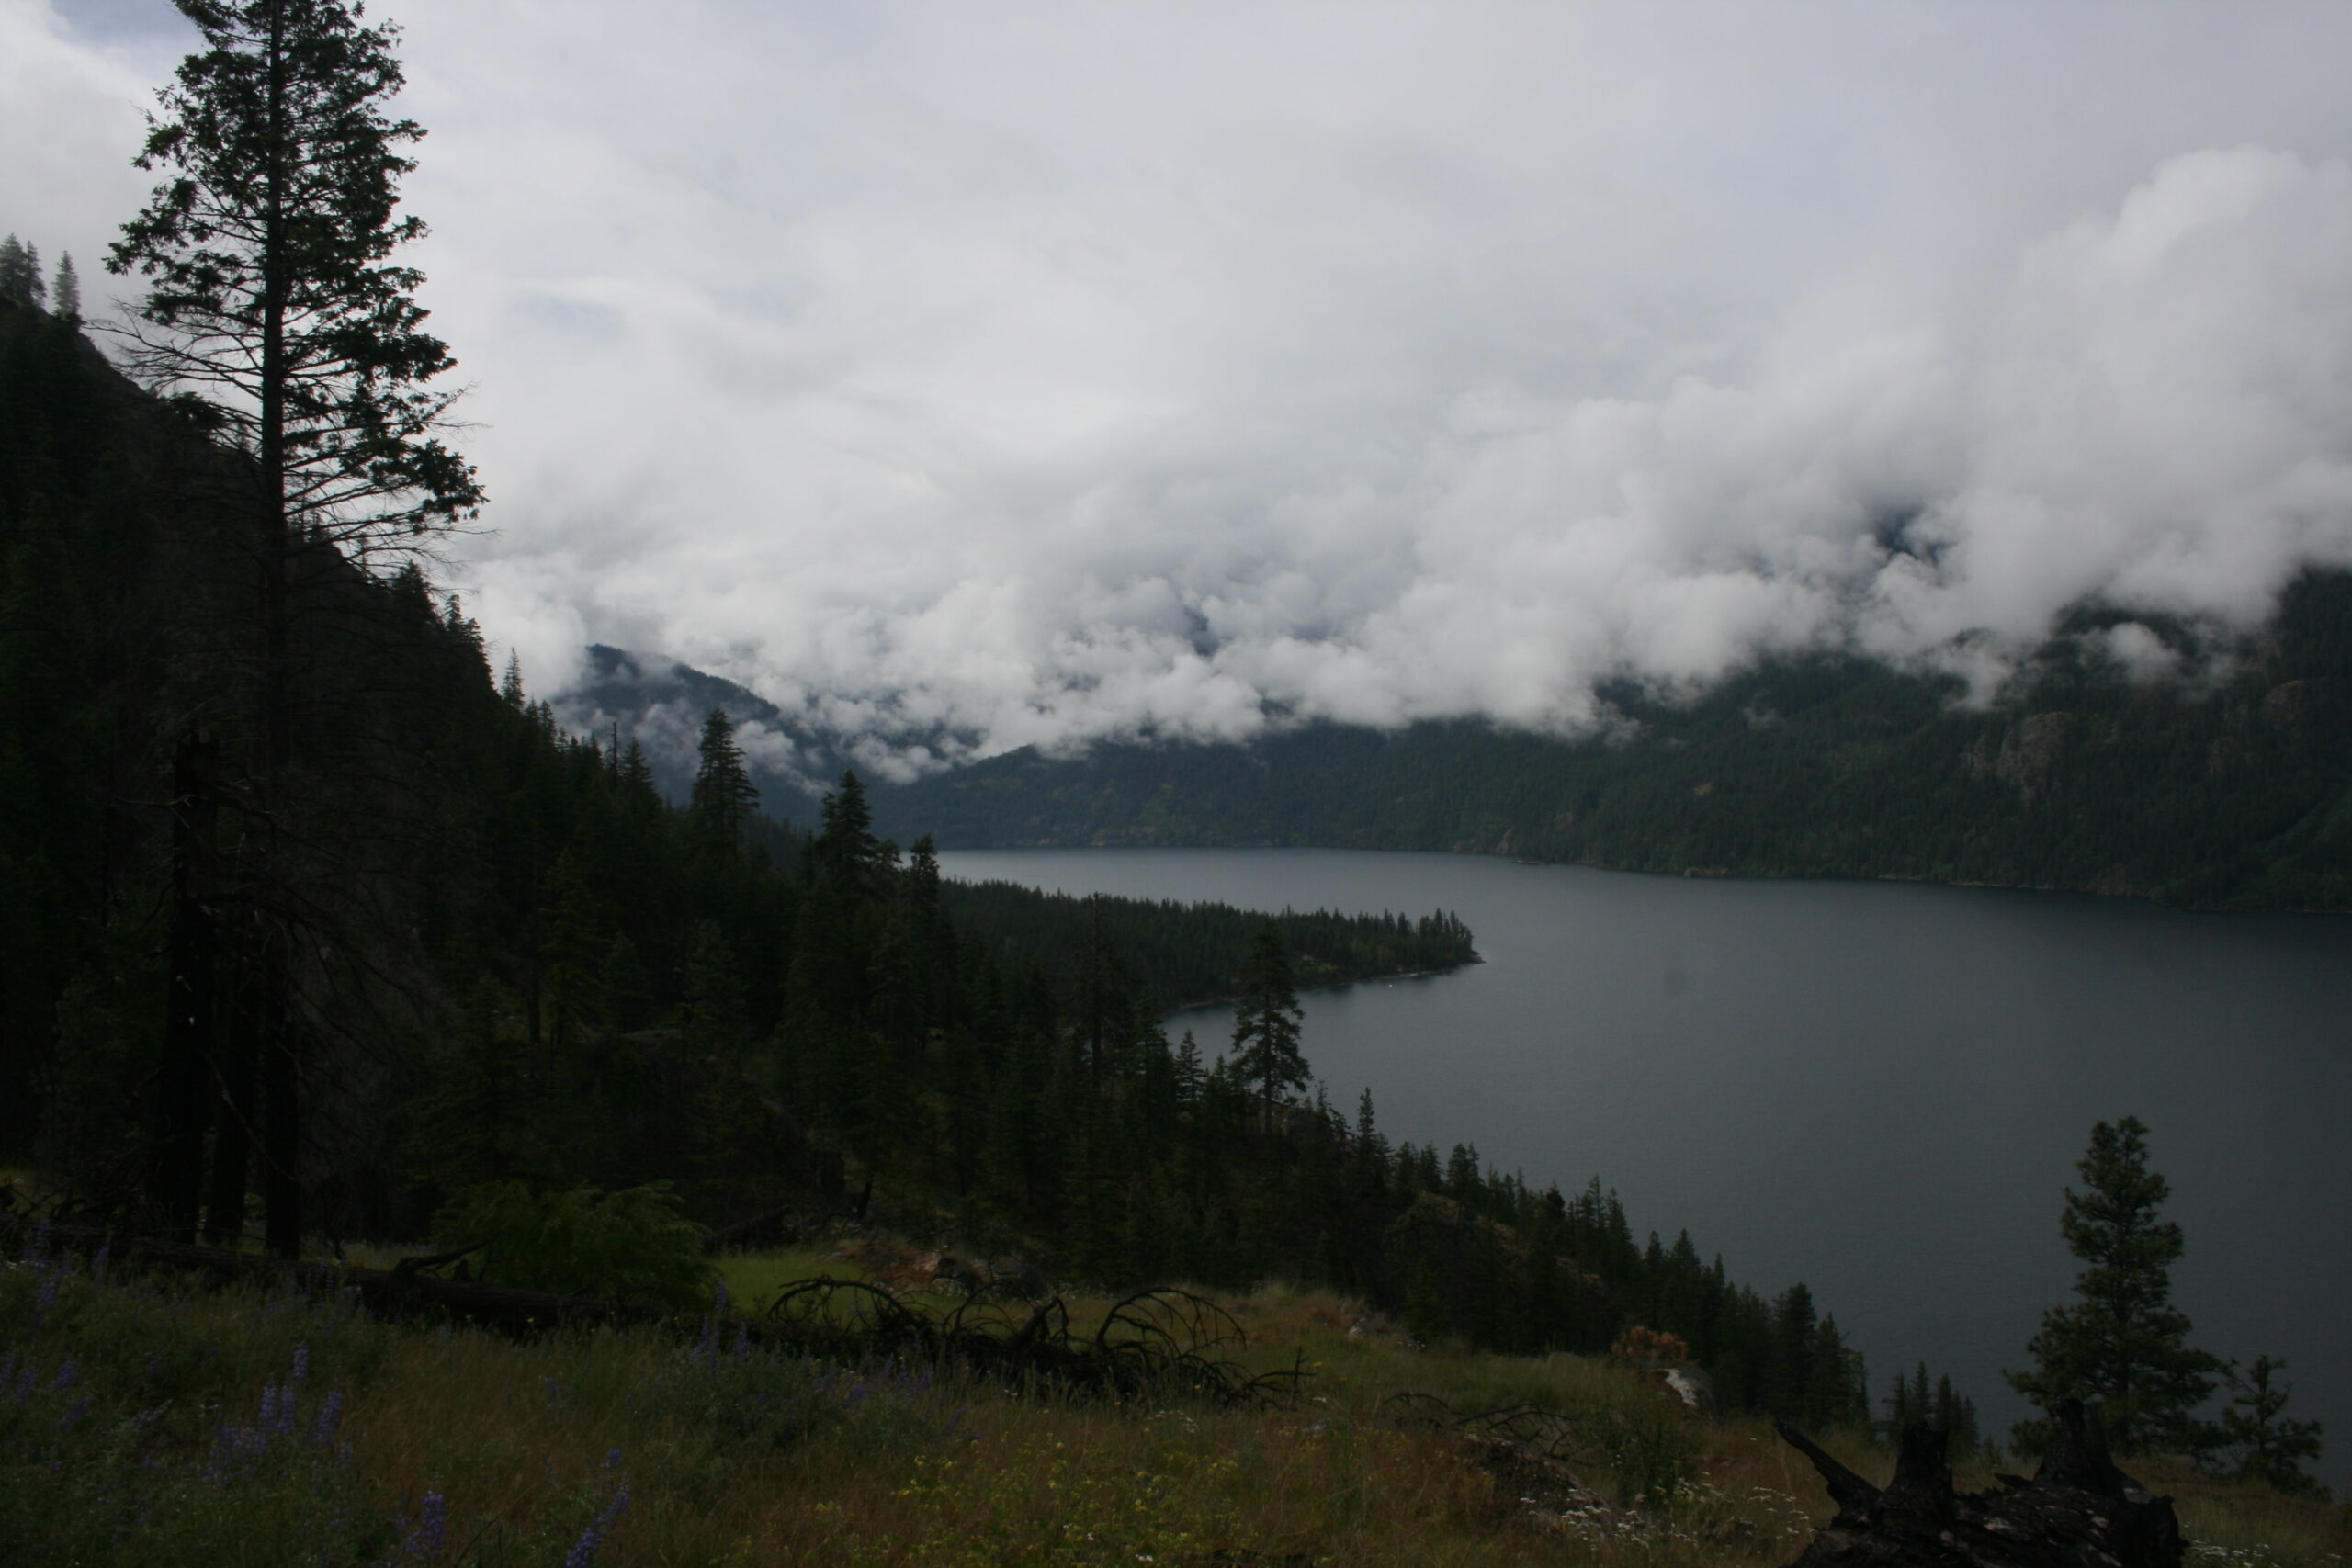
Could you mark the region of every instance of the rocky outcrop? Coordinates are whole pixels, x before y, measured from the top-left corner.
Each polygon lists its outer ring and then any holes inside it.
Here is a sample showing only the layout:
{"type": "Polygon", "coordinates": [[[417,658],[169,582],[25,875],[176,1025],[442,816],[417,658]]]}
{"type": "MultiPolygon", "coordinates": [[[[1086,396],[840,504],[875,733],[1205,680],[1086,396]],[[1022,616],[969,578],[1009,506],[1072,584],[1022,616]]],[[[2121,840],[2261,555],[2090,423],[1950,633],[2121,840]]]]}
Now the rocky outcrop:
{"type": "Polygon", "coordinates": [[[2065,710],[2030,714],[2007,727],[1996,747],[1989,735],[1982,739],[1965,755],[1965,762],[1973,777],[1996,779],[2014,791],[2022,804],[2030,807],[2048,797],[2058,786],[2060,770],[2080,725],[2076,716],[2065,710]]]}

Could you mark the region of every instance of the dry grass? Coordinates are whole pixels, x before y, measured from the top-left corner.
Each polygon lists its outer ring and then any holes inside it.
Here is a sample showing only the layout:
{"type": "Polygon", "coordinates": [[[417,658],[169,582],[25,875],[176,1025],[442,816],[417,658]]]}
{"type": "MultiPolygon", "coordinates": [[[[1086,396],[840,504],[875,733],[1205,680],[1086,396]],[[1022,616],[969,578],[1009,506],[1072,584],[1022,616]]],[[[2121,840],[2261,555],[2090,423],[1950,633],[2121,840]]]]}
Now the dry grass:
{"type": "MultiPolygon", "coordinates": [[[[725,1355],[647,1334],[602,1331],[519,1344],[463,1331],[414,1332],[303,1318],[302,1310],[220,1294],[136,1308],[172,1315],[174,1336],[220,1345],[218,1404],[228,1409],[300,1341],[320,1358],[313,1382],[349,1388],[345,1430],[356,1479],[384,1515],[417,1516],[427,1493],[446,1500],[450,1530],[438,1562],[490,1568],[561,1562],[626,1481],[630,1502],[594,1562],[608,1568],[841,1564],[847,1568],[961,1568],[1196,1562],[1221,1549],[1334,1565],[1699,1564],[1786,1562],[1830,1510],[1817,1481],[1759,1422],[1699,1420],[1622,1366],[1568,1356],[1520,1359],[1408,1347],[1393,1329],[1367,1323],[1362,1304],[1325,1293],[1277,1290],[1223,1302],[1252,1336],[1246,1359],[1264,1369],[1303,1355],[1316,1377],[1295,1405],[1243,1411],[1077,1405],[1026,1400],[977,1383],[926,1390],[877,1368],[826,1386],[833,1418],[790,1443],[747,1441],[726,1426],[747,1384],[694,1382],[725,1355]],[[1571,1498],[1453,1434],[1400,1421],[1387,1401],[1405,1392],[1434,1394],[1465,1409],[1529,1404],[1562,1413],[1595,1437],[1568,1464],[1590,1495],[1571,1498]],[[1624,1506],[1644,1483],[1668,1465],[1647,1506],[1624,1506]]],[[[2340,1511],[2168,1470],[2147,1478],[2180,1496],[2184,1520],[2216,1568],[2318,1568],[2349,1555],[2340,1511]]],[[[844,1271],[837,1258],[808,1251],[726,1261],[736,1302],[758,1305],[792,1280],[844,1271]]],[[[97,1303],[75,1331],[64,1312],[40,1335],[125,1336],[134,1309],[97,1303]]],[[[1883,1479],[1887,1458],[1851,1435],[1831,1443],[1857,1470],[1883,1479]]],[[[1108,1303],[1077,1303],[1080,1325],[1108,1303]]]]}

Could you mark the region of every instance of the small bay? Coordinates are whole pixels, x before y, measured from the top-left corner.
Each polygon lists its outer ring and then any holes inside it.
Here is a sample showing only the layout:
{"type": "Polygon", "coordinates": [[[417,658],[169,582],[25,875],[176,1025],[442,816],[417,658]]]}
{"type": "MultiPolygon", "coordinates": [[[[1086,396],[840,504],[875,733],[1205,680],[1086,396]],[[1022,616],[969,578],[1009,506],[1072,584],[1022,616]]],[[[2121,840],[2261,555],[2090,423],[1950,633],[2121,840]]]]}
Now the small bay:
{"type": "MultiPolygon", "coordinates": [[[[1701,1250],[1767,1295],[1802,1279],[1870,1359],[1874,1393],[1918,1359],[1953,1375],[1997,1432],[2024,1412],[1998,1373],[2019,1364],[2042,1309],[2066,1298],[2078,1266],[2060,1239],[2057,1214],[2094,1121],[2139,1116],[2188,1244],[2174,1280],[2200,1346],[2226,1358],[2285,1357],[2297,1393],[2289,1412],[2328,1423],[2324,1479],[2343,1491],[2352,1440],[2352,1360],[2343,1333],[2352,1292],[2352,920],[2335,916],[2196,915],[2121,899],[1905,884],[1662,878],[1445,854],[1298,850],[1059,850],[947,852],[949,876],[1137,897],[1218,900],[1247,908],[1457,913],[1473,927],[1484,964],[1453,974],[1307,994],[1304,1045],[1317,1074],[1343,1110],[1369,1087],[1391,1138],[1475,1143],[1487,1164],[1572,1189],[1594,1176],[1619,1190],[1636,1232],[1689,1230],[1701,1250]]],[[[1212,1007],[1172,1017],[1213,1055],[1230,1031],[1230,1013],[1212,1007]]]]}

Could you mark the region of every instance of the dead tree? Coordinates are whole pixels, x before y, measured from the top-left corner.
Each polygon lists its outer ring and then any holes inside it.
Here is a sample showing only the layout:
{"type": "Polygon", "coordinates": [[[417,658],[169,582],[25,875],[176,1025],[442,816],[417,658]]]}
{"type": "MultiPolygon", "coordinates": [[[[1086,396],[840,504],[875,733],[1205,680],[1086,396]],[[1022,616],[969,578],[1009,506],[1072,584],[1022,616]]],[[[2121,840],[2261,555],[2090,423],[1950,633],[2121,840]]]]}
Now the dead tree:
{"type": "Polygon", "coordinates": [[[1863,1479],[1785,1424],[1777,1428],[1822,1474],[1839,1512],[1789,1568],[2181,1568],[2185,1547],[2170,1497],[2153,1495],[2115,1467],[2096,1414],[2071,1398],[2058,1405],[2052,1438],[2033,1479],[1999,1474],[1999,1491],[1958,1495],[1945,1459],[1946,1433],[1919,1422],[1904,1430],[1894,1478],[1883,1491],[1863,1479]]]}

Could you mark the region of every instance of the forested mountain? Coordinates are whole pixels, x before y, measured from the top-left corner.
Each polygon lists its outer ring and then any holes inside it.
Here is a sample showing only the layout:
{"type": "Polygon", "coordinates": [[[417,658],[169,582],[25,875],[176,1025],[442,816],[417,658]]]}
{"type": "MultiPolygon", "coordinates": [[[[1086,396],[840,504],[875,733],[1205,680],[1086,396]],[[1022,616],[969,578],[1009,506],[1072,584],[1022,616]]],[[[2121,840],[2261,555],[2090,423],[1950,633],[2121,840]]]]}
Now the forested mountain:
{"type": "Polygon", "coordinates": [[[734,682],[677,662],[592,643],[582,672],[554,700],[557,718],[569,730],[641,744],[656,784],[667,799],[684,801],[695,772],[696,739],[708,712],[722,709],[733,724],[763,812],[779,820],[808,821],[817,796],[851,761],[839,746],[809,733],[767,700],[734,682]]]}
{"type": "Polygon", "coordinates": [[[1689,1243],[1637,1245],[1612,1194],[1540,1191],[1483,1167],[1472,1146],[1390,1148],[1366,1101],[1344,1116],[1314,1089],[1295,1036],[1295,984],[1466,962],[1472,935],[1451,917],[1250,916],[943,884],[926,840],[905,853],[878,835],[855,776],[843,775],[805,836],[757,817],[747,762],[724,716],[707,716],[685,804],[664,802],[641,748],[572,737],[515,682],[495,682],[477,627],[413,563],[379,576],[313,532],[290,542],[283,658],[259,656],[247,476],[194,406],[150,400],[112,372],[69,321],[0,300],[0,1156],[63,1186],[70,1212],[155,1233],[237,1241],[258,1215],[276,1247],[425,1235],[445,1201],[507,1181],[545,1190],[667,1183],[695,1217],[718,1223],[787,1201],[1033,1256],[1062,1277],[1100,1282],[1313,1280],[1363,1293],[1421,1332],[1512,1349],[1601,1348],[1634,1325],[1683,1337],[1736,1400],[1819,1421],[1861,1413],[1862,1368],[1800,1285],[1769,1299],[1729,1280],[1689,1243]],[[1170,1043],[1156,1021],[1169,1002],[1235,992],[1259,1024],[1253,1040],[1170,1043]],[[263,672],[279,680],[288,761],[263,778],[254,716],[263,672]]]}
{"type": "Polygon", "coordinates": [[[886,826],[921,819],[943,844],[962,847],[1065,844],[1301,845],[1487,852],[1657,873],[1916,878],[2143,895],[2200,907],[2352,909],[2352,573],[2310,570],[2292,584],[2270,626],[2243,642],[2182,625],[2157,628],[2180,657],[2177,674],[2141,680],[2100,651],[2120,616],[2080,611],[1988,708],[1962,705],[1958,684],[1832,654],[1775,660],[1682,703],[1626,684],[1604,693],[1625,724],[1607,737],[1571,743],[1466,721],[1381,731],[1318,724],[1238,746],[1104,745],[1073,760],[1016,752],[878,795],[875,810],[886,826]]]}

